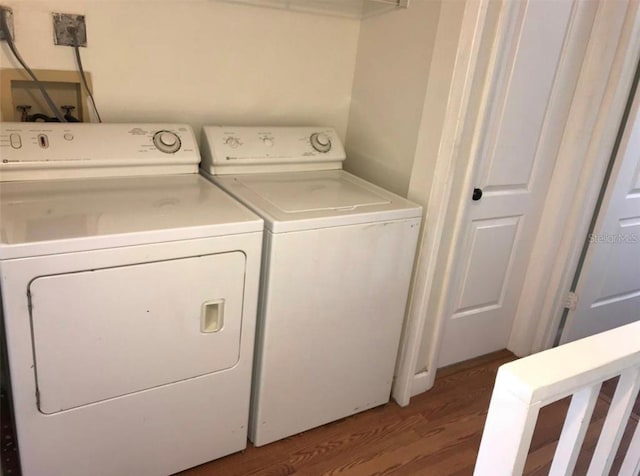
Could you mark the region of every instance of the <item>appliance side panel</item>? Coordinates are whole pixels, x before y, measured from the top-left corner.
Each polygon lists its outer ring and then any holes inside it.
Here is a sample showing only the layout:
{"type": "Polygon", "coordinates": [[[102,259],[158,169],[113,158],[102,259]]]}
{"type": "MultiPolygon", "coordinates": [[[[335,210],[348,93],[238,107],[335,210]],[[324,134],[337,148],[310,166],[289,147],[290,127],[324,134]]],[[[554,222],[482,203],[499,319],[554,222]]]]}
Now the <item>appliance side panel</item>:
{"type": "Polygon", "coordinates": [[[261,355],[257,362],[250,436],[255,444],[259,446],[387,402],[389,398],[412,270],[420,219],[374,223],[272,235],[267,276],[268,293],[262,297],[260,349],[261,355]]]}

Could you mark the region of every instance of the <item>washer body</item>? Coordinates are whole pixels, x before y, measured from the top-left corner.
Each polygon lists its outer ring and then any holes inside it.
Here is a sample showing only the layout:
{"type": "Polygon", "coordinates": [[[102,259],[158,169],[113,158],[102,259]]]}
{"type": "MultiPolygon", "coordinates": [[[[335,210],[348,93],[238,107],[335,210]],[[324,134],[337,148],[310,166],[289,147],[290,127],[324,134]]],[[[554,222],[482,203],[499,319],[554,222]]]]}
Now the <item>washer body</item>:
{"type": "Polygon", "coordinates": [[[203,171],[217,184],[262,217],[266,221],[249,438],[259,446],[382,404],[389,400],[421,218],[421,207],[339,169],[344,152],[334,131],[321,129],[334,146],[327,152],[314,153],[310,138],[318,130],[313,128],[208,128],[203,131],[203,171]],[[243,175],[243,166],[252,172],[243,175]]]}
{"type": "Polygon", "coordinates": [[[0,131],[4,178],[20,176],[20,180],[0,183],[0,284],[15,425],[23,475],[109,475],[118,474],[167,475],[245,448],[246,440],[262,235],[262,220],[197,174],[198,152],[191,130],[185,126],[161,126],[180,135],[183,155],[166,155],[152,146],[152,128],[133,125],[4,125],[0,131]],[[32,153],[16,157],[2,140],[8,133],[20,133],[22,145],[33,145],[32,153]],[[80,141],[90,135],[96,149],[66,150],[63,132],[80,141]],[[70,179],[28,181],[29,167],[40,180],[45,176],[40,166],[70,179]],[[39,133],[47,133],[50,152],[37,150],[39,133]],[[102,177],[114,166],[121,177],[102,177]],[[102,154],[105,164],[94,165],[93,158],[102,154]],[[154,168],[159,175],[146,175],[146,167],[154,168]],[[141,161],[127,172],[127,163],[141,161]],[[178,169],[169,164],[181,162],[178,169]]]}

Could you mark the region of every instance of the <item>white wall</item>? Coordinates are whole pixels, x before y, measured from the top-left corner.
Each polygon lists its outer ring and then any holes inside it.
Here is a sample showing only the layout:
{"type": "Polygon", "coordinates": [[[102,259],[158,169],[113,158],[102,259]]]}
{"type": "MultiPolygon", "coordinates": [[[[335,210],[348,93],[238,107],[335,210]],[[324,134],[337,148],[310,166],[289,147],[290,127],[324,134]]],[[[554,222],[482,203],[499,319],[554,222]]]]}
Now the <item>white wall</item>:
{"type": "Polygon", "coordinates": [[[442,3],[439,14],[437,28],[425,94],[424,98],[422,118],[418,132],[416,150],[408,188],[408,195],[410,199],[417,201],[426,206],[425,200],[430,189],[444,125],[444,120],[449,100],[449,95],[465,4],[463,0],[448,0],[442,3]]]}
{"type": "Polygon", "coordinates": [[[421,118],[431,59],[433,52],[441,1],[416,0],[411,2],[409,8],[395,11],[363,20],[361,25],[346,145],[347,157],[345,168],[360,176],[406,197],[411,176],[421,118]]]}
{"type": "MultiPolygon", "coordinates": [[[[82,50],[84,67],[92,73],[94,94],[104,122],[146,121],[177,121],[191,123],[197,130],[203,124],[331,125],[344,137],[346,131],[360,22],[356,20],[218,2],[213,0],[99,0],[81,1],[59,0],[3,0],[2,4],[13,8],[17,47],[32,68],[45,69],[76,70],[72,48],[53,45],[51,12],[84,13],[87,21],[88,48],[82,50]]],[[[18,68],[5,45],[0,45],[0,67],[18,68]]]]}
{"type": "MultiPolygon", "coordinates": [[[[421,204],[427,209],[437,160],[441,145],[441,139],[449,98],[465,5],[464,1],[448,0],[442,4],[440,12],[434,48],[425,95],[423,114],[417,140],[415,159],[411,173],[408,194],[409,198],[421,204]]],[[[432,338],[435,331],[434,318],[437,312],[437,303],[435,299],[429,299],[430,306],[427,310],[427,324],[424,328],[420,350],[415,370],[418,373],[430,367],[429,356],[432,338]]],[[[433,292],[433,296],[437,296],[443,277],[438,275],[433,282],[434,289],[426,290],[427,294],[433,292]]],[[[422,229],[422,240],[428,240],[432,229],[422,229]]],[[[479,97],[480,89],[475,96],[479,97]]],[[[426,223],[429,217],[425,217],[426,223]]],[[[441,249],[447,249],[446,245],[441,249]]]]}

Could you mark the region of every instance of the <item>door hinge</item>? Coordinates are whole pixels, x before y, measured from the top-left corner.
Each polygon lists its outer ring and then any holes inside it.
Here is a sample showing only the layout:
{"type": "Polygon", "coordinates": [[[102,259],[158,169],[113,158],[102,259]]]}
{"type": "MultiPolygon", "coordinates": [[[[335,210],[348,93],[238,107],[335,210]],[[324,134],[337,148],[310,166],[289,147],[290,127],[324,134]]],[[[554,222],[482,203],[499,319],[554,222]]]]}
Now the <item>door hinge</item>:
{"type": "Polygon", "coordinates": [[[577,307],[578,301],[578,297],[576,293],[574,292],[569,292],[566,297],[565,300],[564,308],[573,311],[575,311],[577,307]]]}

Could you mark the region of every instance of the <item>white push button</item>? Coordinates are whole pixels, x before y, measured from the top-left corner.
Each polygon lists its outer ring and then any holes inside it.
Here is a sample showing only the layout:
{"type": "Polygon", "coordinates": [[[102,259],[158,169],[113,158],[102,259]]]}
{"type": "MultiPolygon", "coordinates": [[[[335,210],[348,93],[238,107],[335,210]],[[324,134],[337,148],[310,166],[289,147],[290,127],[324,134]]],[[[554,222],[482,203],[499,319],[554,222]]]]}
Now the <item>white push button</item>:
{"type": "Polygon", "coordinates": [[[69,133],[65,133],[63,137],[64,137],[65,140],[70,141],[74,139],[74,138],[73,134],[69,133]]]}
{"type": "Polygon", "coordinates": [[[10,143],[12,148],[17,149],[21,148],[22,144],[20,135],[16,133],[12,133],[11,135],[10,133],[10,143]]]}
{"type": "Polygon", "coordinates": [[[174,146],[177,142],[178,140],[176,136],[172,133],[167,132],[164,132],[160,133],[159,139],[162,143],[163,144],[168,147],[174,146]]]}

